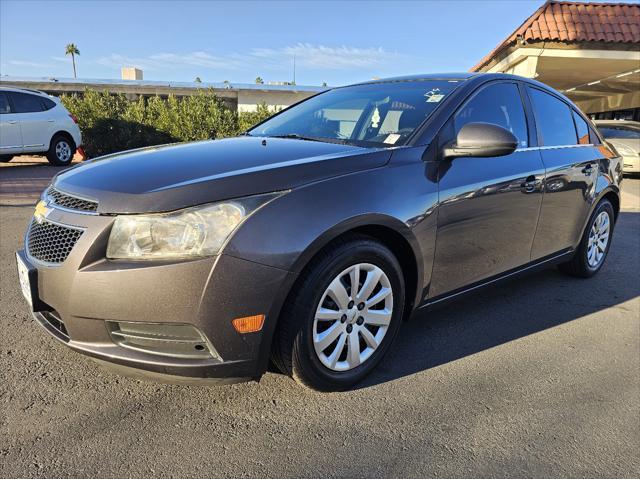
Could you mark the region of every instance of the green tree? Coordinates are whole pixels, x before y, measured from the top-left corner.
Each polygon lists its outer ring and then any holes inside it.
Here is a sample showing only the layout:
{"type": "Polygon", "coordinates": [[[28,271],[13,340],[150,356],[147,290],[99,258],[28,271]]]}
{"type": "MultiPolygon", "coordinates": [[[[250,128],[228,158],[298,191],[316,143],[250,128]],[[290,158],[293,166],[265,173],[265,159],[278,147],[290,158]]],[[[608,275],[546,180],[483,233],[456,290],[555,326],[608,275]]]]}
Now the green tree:
{"type": "Polygon", "coordinates": [[[194,80],[195,83],[202,83],[202,81],[198,75],[194,80]]]}
{"type": "Polygon", "coordinates": [[[256,76],[255,83],[258,84],[264,84],[264,80],[259,76],[257,78],[256,76]]]}
{"type": "Polygon", "coordinates": [[[80,51],[74,43],[71,43],[66,45],[65,55],[70,55],[72,56],[72,60],[73,68],[74,78],[77,78],[76,72],[75,55],[80,55],[80,51]]]}

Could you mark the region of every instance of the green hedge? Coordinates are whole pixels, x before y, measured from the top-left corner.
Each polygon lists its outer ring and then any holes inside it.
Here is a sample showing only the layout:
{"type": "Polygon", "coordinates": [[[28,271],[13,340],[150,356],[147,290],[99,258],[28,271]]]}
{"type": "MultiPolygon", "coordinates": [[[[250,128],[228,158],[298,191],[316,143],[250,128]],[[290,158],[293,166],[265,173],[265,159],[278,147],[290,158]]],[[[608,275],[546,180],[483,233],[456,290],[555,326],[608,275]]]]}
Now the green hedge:
{"type": "Polygon", "coordinates": [[[93,157],[124,150],[167,143],[199,140],[235,136],[274,113],[265,105],[259,105],[256,112],[237,112],[228,108],[211,90],[199,91],[196,95],[179,98],[170,95],[168,99],[157,97],[142,98],[132,101],[127,99],[124,94],[113,94],[91,90],[86,90],[83,95],[63,95],[61,99],[64,105],[77,119],[83,135],[83,145],[88,156],[93,157]]]}

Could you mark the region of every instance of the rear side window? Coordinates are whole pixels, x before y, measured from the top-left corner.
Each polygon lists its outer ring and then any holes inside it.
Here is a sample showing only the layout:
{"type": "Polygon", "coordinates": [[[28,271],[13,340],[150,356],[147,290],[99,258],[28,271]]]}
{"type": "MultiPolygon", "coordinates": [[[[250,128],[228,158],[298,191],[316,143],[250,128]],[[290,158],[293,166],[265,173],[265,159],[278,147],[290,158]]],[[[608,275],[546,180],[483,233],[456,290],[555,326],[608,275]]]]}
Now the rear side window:
{"type": "Polygon", "coordinates": [[[10,105],[9,105],[7,96],[4,92],[0,92],[0,114],[7,114],[11,113],[10,105]]]}
{"type": "Polygon", "coordinates": [[[572,111],[567,104],[551,95],[534,88],[529,88],[532,103],[534,109],[537,127],[542,136],[542,141],[544,146],[556,146],[573,145],[577,144],[577,138],[572,115],[572,111]]]}
{"type": "Polygon", "coordinates": [[[518,140],[518,145],[522,148],[528,146],[528,133],[522,101],[517,85],[512,83],[497,83],[483,89],[469,100],[455,115],[454,119],[456,134],[466,123],[481,122],[496,124],[510,131],[518,140]]]}
{"type": "Polygon", "coordinates": [[[14,92],[10,92],[13,103],[15,109],[15,113],[23,113],[38,112],[43,111],[43,105],[41,100],[39,96],[24,93],[14,92]]]}
{"type": "Polygon", "coordinates": [[[578,144],[590,144],[591,142],[589,136],[589,128],[587,122],[575,111],[572,112],[574,117],[576,130],[577,132],[578,144]]]}

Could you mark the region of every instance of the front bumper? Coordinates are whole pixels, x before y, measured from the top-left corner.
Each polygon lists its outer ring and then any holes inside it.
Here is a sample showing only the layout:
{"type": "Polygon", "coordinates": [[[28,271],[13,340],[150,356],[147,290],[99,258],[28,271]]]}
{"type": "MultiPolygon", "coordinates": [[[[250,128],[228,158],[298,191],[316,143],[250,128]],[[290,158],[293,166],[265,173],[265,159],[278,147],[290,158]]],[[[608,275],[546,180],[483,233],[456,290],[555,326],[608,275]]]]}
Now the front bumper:
{"type": "Polygon", "coordinates": [[[37,300],[33,318],[51,334],[74,350],[110,365],[121,373],[168,382],[235,382],[259,377],[266,370],[272,334],[288,286],[295,276],[287,271],[226,255],[180,262],[158,261],[112,261],[105,258],[108,237],[114,217],[80,214],[54,209],[46,220],[83,229],[83,233],[64,262],[57,265],[45,264],[23,252],[23,256],[37,271],[37,300]],[[214,352],[207,358],[188,358],[154,354],[121,346],[114,340],[109,325],[119,322],[192,325],[205,337],[214,352]],[[232,319],[264,313],[266,318],[263,330],[254,333],[240,334],[233,328],[232,319]]]}

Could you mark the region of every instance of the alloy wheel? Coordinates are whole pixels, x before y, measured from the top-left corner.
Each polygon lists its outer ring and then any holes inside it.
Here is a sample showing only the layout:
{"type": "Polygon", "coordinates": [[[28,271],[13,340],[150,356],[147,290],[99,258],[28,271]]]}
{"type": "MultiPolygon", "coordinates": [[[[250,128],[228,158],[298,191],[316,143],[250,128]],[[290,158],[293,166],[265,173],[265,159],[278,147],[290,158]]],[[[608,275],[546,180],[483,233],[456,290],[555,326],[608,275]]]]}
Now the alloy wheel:
{"type": "Polygon", "coordinates": [[[382,269],[370,263],[359,263],[346,269],[333,279],[323,294],[316,311],[313,326],[313,345],[318,358],[324,366],[334,371],[346,371],[357,367],[367,361],[380,345],[389,328],[393,312],[393,293],[390,280],[382,269]]]}
{"type": "Polygon", "coordinates": [[[587,251],[587,261],[590,267],[594,268],[598,267],[603,260],[606,252],[610,236],[610,220],[609,215],[606,211],[602,211],[596,218],[591,228],[589,235],[587,251]]]}
{"type": "Polygon", "coordinates": [[[64,162],[65,163],[69,161],[71,157],[71,148],[67,141],[62,140],[57,143],[55,148],[56,156],[60,162],[64,162]]]}

